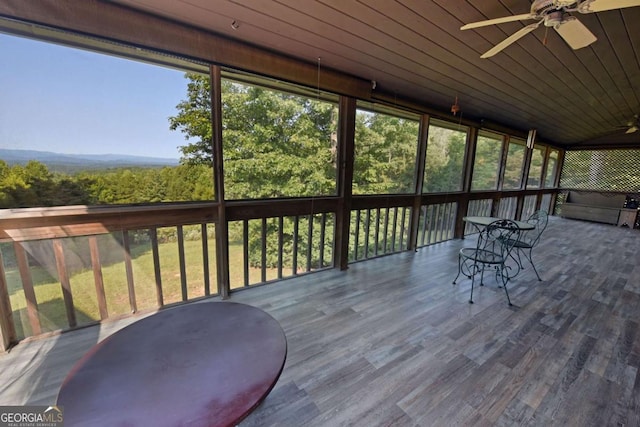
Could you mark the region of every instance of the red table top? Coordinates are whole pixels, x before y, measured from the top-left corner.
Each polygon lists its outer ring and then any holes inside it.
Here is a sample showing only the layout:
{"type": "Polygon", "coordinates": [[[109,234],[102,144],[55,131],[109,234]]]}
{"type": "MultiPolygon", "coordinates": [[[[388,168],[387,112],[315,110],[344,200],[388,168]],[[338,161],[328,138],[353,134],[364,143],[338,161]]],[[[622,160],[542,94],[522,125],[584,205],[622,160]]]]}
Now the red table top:
{"type": "Polygon", "coordinates": [[[220,426],[235,425],[260,403],[274,386],[283,369],[287,350],[286,337],[278,322],[265,312],[252,306],[228,302],[209,302],[186,305],[161,311],[126,327],[97,344],[72,368],[61,386],[57,403],[63,406],[65,426],[173,426],[178,425],[201,426],[220,426]]]}

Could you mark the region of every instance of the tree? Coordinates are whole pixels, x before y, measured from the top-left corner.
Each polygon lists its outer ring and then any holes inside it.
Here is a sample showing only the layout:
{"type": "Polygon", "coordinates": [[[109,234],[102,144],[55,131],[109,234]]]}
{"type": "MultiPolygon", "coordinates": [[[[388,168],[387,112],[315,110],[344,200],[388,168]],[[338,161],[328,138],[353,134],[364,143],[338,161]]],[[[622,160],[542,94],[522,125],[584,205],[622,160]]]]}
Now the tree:
{"type": "MultiPolygon", "coordinates": [[[[223,148],[226,194],[229,199],[326,195],[335,193],[336,172],[335,167],[335,152],[332,148],[332,139],[335,133],[337,110],[333,104],[255,86],[250,86],[224,80],[222,86],[223,148]]],[[[187,87],[187,99],[178,104],[178,114],[170,119],[171,129],[182,131],[190,142],[182,148],[183,163],[212,165],[210,106],[209,95],[210,85],[207,77],[194,74],[186,74],[190,82],[187,87]]]]}
{"type": "Polygon", "coordinates": [[[188,141],[195,138],[195,142],[180,147],[183,156],[182,161],[187,163],[206,164],[212,164],[212,142],[210,81],[208,76],[194,73],[188,73],[184,76],[190,80],[187,87],[187,99],[180,102],[176,107],[180,111],[177,115],[169,118],[170,130],[180,130],[188,141]]]}
{"type": "Polygon", "coordinates": [[[431,125],[429,128],[429,138],[426,156],[424,185],[423,192],[438,192],[457,191],[461,189],[462,177],[462,170],[464,158],[465,142],[466,134],[461,131],[448,129],[431,125]]]}
{"type": "Polygon", "coordinates": [[[419,126],[419,122],[385,114],[375,113],[361,110],[356,113],[355,134],[355,149],[353,190],[354,194],[380,194],[409,193],[413,192],[419,126]]]}
{"type": "Polygon", "coordinates": [[[476,150],[473,173],[472,190],[488,190],[497,189],[498,174],[501,157],[502,139],[480,135],[477,137],[476,150]]]}

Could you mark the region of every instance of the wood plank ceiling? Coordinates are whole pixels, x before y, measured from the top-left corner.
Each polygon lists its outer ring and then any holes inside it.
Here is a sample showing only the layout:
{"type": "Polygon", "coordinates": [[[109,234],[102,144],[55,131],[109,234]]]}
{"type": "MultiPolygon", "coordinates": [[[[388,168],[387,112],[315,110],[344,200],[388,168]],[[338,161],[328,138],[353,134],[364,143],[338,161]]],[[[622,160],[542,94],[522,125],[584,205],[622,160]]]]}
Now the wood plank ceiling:
{"type": "Polygon", "coordinates": [[[526,0],[281,0],[273,1],[245,0],[116,0],[120,4],[207,30],[325,67],[334,69],[376,82],[375,93],[411,100],[448,113],[457,95],[462,117],[505,125],[518,130],[538,129],[538,138],[569,149],[597,146],[614,147],[640,147],[640,131],[625,135],[627,122],[640,112],[640,7],[588,14],[574,14],[599,38],[593,45],[574,51],[553,31],[542,26],[492,58],[480,59],[482,53],[532,21],[506,23],[462,32],[459,27],[465,23],[530,12],[530,2],[526,0]]]}

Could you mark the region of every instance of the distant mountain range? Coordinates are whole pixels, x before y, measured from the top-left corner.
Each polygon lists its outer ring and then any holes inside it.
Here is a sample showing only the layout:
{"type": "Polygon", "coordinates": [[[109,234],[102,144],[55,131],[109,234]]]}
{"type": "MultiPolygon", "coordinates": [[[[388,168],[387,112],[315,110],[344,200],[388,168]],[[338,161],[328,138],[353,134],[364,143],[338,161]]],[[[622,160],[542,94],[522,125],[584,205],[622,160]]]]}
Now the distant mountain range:
{"type": "Polygon", "coordinates": [[[50,170],[69,171],[87,169],[101,169],[121,167],[150,167],[177,166],[180,162],[176,159],[164,158],[118,154],[100,154],[96,155],[88,154],[64,154],[51,152],[31,150],[9,149],[0,149],[0,159],[5,161],[8,165],[21,164],[25,164],[31,160],[36,160],[46,165],[50,170]]]}

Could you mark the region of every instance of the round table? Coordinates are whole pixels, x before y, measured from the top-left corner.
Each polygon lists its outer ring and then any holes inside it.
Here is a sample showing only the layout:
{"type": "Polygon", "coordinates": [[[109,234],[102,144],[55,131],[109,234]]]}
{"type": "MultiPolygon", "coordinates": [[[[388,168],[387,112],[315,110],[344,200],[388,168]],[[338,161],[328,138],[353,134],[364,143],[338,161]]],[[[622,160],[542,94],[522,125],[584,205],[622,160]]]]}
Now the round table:
{"type": "Polygon", "coordinates": [[[134,323],[115,333],[93,347],[74,366],[65,379],[58,394],[57,404],[64,406],[64,426],[219,426],[235,425],[256,407],[273,388],[283,369],[287,350],[286,337],[278,322],[265,312],[249,305],[227,302],[209,302],[186,305],[164,310],[134,323]]]}
{"type": "MultiPolygon", "coordinates": [[[[477,227],[480,226],[485,227],[492,223],[496,221],[504,220],[504,218],[493,217],[485,216],[463,216],[463,221],[470,223],[477,227]]],[[[536,227],[531,223],[524,221],[508,220],[516,224],[519,229],[523,231],[528,231],[532,230],[536,227]]],[[[480,231],[480,228],[477,229],[480,231]]]]}

